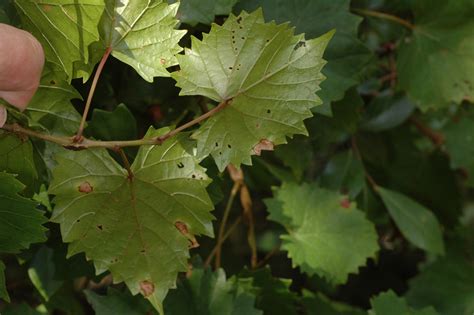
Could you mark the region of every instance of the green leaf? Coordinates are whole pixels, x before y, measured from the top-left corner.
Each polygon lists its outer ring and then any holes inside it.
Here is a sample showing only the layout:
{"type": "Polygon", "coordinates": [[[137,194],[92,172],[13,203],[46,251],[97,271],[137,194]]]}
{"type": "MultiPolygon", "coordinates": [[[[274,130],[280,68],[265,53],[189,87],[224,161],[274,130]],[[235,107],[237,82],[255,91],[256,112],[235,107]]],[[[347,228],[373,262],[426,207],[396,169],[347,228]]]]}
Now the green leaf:
{"type": "Polygon", "coordinates": [[[404,96],[398,95],[394,96],[387,92],[381,95],[376,96],[370,104],[368,105],[364,120],[361,127],[366,130],[374,132],[378,132],[394,128],[406,121],[415,109],[413,104],[404,96]]]}
{"type": "Polygon", "coordinates": [[[426,308],[421,310],[415,310],[409,307],[404,299],[397,296],[391,291],[379,294],[378,296],[371,300],[372,310],[368,313],[371,315],[438,315],[438,313],[431,307],[426,308]]]}
{"type": "Polygon", "coordinates": [[[445,137],[445,146],[447,151],[449,152],[451,168],[455,169],[464,168],[467,174],[467,183],[470,187],[474,187],[474,145],[474,136],[473,138],[474,130],[474,114],[470,110],[467,114],[463,115],[458,119],[449,122],[443,129],[443,133],[445,137]]]}
{"type": "Polygon", "coordinates": [[[282,235],[283,243],[282,248],[287,251],[289,256],[292,260],[294,266],[300,266],[302,270],[310,274],[317,274],[336,284],[344,283],[347,279],[349,273],[356,273],[359,267],[364,265],[368,257],[374,257],[378,249],[377,234],[372,223],[364,217],[364,213],[357,209],[355,205],[349,202],[346,197],[334,192],[319,188],[315,185],[305,184],[299,186],[295,184],[285,183],[275,191],[275,199],[270,199],[270,205],[267,201],[272,218],[287,228],[288,235],[282,235]],[[356,238],[349,237],[356,234],[356,238]]]}
{"type": "MultiPolygon", "coordinates": [[[[195,235],[203,234],[213,236],[211,221],[213,217],[209,212],[213,207],[205,188],[209,182],[203,168],[199,166],[196,158],[186,152],[178,137],[167,141],[162,145],[141,147],[131,169],[134,175],[131,179],[125,170],[112,159],[104,149],[93,149],[80,152],[66,152],[57,157],[58,166],[53,172],[54,179],[50,187],[50,193],[56,195],[52,221],[60,223],[63,240],[69,243],[69,256],[84,251],[89,260],[93,260],[98,274],[109,269],[117,282],[124,281],[134,295],[140,292],[148,298],[157,309],[161,310],[161,303],[170,287],[174,287],[177,273],[187,269],[188,248],[195,235]]],[[[146,137],[157,137],[166,133],[167,129],[156,131],[151,128],[146,137]]]]}
{"type": "Polygon", "coordinates": [[[200,23],[205,24],[210,24],[213,22],[216,15],[227,15],[232,12],[232,8],[238,0],[180,0],[180,7],[178,12],[179,20],[183,23],[185,23],[191,26],[195,26],[200,23]]]}
{"type": "Polygon", "coordinates": [[[441,315],[449,315],[472,314],[474,311],[474,269],[472,262],[459,255],[448,251],[448,255],[427,266],[420,274],[410,281],[410,289],[406,296],[408,300],[413,306],[423,307],[433,305],[441,315]]]}
{"type": "Polygon", "coordinates": [[[275,156],[281,160],[285,166],[289,167],[296,179],[301,180],[303,177],[303,175],[312,161],[314,157],[314,152],[310,149],[311,143],[308,138],[296,137],[287,143],[289,144],[276,147],[275,152],[275,156]]]}
{"type": "Polygon", "coordinates": [[[55,265],[53,259],[53,249],[49,248],[43,245],[35,254],[28,270],[28,274],[31,281],[35,287],[44,299],[47,302],[61,286],[63,283],[63,281],[54,277],[56,276],[55,265]]]}
{"type": "Polygon", "coordinates": [[[295,293],[290,291],[291,280],[287,279],[282,279],[273,277],[269,268],[264,268],[253,271],[245,270],[239,274],[239,277],[246,278],[252,277],[252,285],[257,289],[256,302],[256,308],[263,310],[263,314],[268,315],[297,315],[297,307],[298,297],[295,293]]]}
{"type": "Polygon", "coordinates": [[[252,289],[251,283],[251,279],[239,279],[235,277],[227,279],[224,271],[220,268],[215,272],[196,268],[192,270],[191,276],[187,279],[178,283],[178,289],[171,291],[165,302],[165,310],[167,315],[180,315],[184,314],[189,315],[263,315],[262,311],[255,309],[255,295],[252,289]]]}
{"type": "Polygon", "coordinates": [[[322,187],[332,190],[336,190],[348,194],[351,199],[354,199],[362,190],[365,184],[365,175],[362,163],[359,159],[355,157],[351,149],[334,155],[331,160],[327,164],[320,178],[320,183],[322,187]]]}
{"type": "Polygon", "coordinates": [[[31,119],[30,124],[32,127],[38,126],[50,133],[61,135],[69,136],[77,132],[81,120],[81,116],[75,109],[71,103],[71,99],[81,99],[81,95],[68,83],[64,74],[58,71],[55,71],[49,62],[43,72],[39,88],[30,103],[26,111],[31,119]]]}
{"type": "Polygon", "coordinates": [[[142,315],[147,314],[149,315],[156,314],[151,304],[141,297],[137,296],[133,296],[128,292],[122,292],[116,289],[109,288],[106,296],[99,295],[89,290],[85,290],[84,292],[88,301],[92,306],[96,315],[142,315]]]}
{"type": "Polygon", "coordinates": [[[89,45],[99,40],[98,23],[103,12],[104,8],[104,0],[57,0],[15,0],[16,5],[20,14],[23,23],[23,27],[32,33],[41,43],[45,52],[46,60],[54,64],[55,68],[67,74],[67,80],[83,76],[87,79],[95,63],[93,62],[89,64],[89,45]],[[87,73],[76,74],[77,69],[85,70],[87,67],[87,73]]]}
{"type": "Polygon", "coordinates": [[[441,229],[438,221],[432,212],[412,199],[400,193],[379,187],[377,189],[392,218],[401,232],[411,243],[420,248],[435,254],[444,254],[444,244],[441,229]]]}
{"type": "Polygon", "coordinates": [[[2,310],[2,315],[44,315],[44,314],[37,311],[32,308],[28,305],[24,303],[20,303],[22,304],[14,305],[10,305],[4,310],[2,310]]]}
{"type": "Polygon", "coordinates": [[[400,88],[405,89],[419,108],[423,110],[445,108],[454,103],[458,104],[464,99],[474,101],[474,55],[466,52],[474,51],[474,21],[472,17],[474,13],[474,3],[470,0],[462,0],[451,2],[440,0],[422,0],[418,1],[411,1],[415,17],[415,26],[412,37],[404,40],[399,50],[397,65],[400,88]]]}
{"type": "Polygon", "coordinates": [[[41,225],[47,221],[40,210],[35,209],[36,203],[29,199],[20,196],[18,193],[22,191],[25,187],[22,183],[15,179],[14,175],[0,172],[0,252],[7,253],[17,253],[21,250],[29,247],[31,243],[41,242],[46,240],[44,233],[46,229],[41,225]]]}
{"type": "Polygon", "coordinates": [[[304,290],[303,293],[302,303],[306,310],[308,315],[365,315],[366,312],[342,303],[332,301],[322,294],[314,294],[308,291],[304,290]]]}
{"type": "Polygon", "coordinates": [[[104,15],[100,22],[100,45],[94,45],[95,56],[101,56],[110,48],[112,56],[131,66],[148,82],[153,82],[153,78],[157,76],[171,76],[165,68],[178,64],[175,55],[183,49],[177,44],[187,31],[174,29],[178,21],[175,17],[178,9],[179,3],[168,5],[167,1],[161,0],[139,1],[123,0],[121,1],[107,1],[104,15]]]}
{"type": "Polygon", "coordinates": [[[4,171],[18,175],[17,179],[24,183],[28,186],[32,185],[38,176],[36,170],[33,157],[33,150],[31,142],[26,138],[21,138],[11,133],[0,131],[0,171],[4,171]]]}
{"type": "MultiPolygon", "coordinates": [[[[358,27],[362,19],[350,13],[350,0],[301,0],[297,1],[277,0],[241,0],[236,9],[254,10],[261,5],[267,20],[276,20],[279,24],[289,21],[295,26],[298,33],[304,33],[311,38],[336,28],[336,34],[329,44],[324,56],[328,63],[322,73],[328,78],[321,85],[322,91],[318,94],[325,103],[342,99],[346,91],[360,82],[360,76],[366,66],[371,60],[372,56],[369,50],[357,37],[358,27]]],[[[321,108],[317,106],[316,111],[321,108]]]]}
{"type": "Polygon", "coordinates": [[[6,301],[6,302],[10,302],[10,300],[6,287],[5,271],[5,267],[4,263],[0,260],[0,299],[2,299],[6,301]]]}
{"type": "Polygon", "coordinates": [[[187,49],[185,56],[177,56],[182,70],[172,74],[177,81],[177,86],[181,87],[181,95],[202,95],[219,102],[228,102],[227,107],[207,120],[193,136],[197,141],[198,156],[202,157],[212,154],[221,172],[230,162],[236,166],[243,164],[251,164],[251,154],[259,154],[261,150],[268,150],[279,144],[286,143],[286,137],[298,134],[308,134],[302,120],[312,116],[310,109],[320,102],[315,93],[324,77],[319,73],[325,63],[321,58],[332,32],[312,40],[305,40],[303,35],[293,36],[293,30],[286,24],[264,23],[261,9],[251,14],[245,12],[238,16],[230,16],[222,26],[213,25],[209,34],[205,35],[202,41],[192,38],[192,49],[187,49]]]}
{"type": "Polygon", "coordinates": [[[96,109],[93,111],[91,120],[86,131],[94,136],[95,138],[107,141],[118,140],[132,140],[136,139],[138,135],[135,117],[124,104],[119,104],[116,109],[112,112],[96,109]]]}

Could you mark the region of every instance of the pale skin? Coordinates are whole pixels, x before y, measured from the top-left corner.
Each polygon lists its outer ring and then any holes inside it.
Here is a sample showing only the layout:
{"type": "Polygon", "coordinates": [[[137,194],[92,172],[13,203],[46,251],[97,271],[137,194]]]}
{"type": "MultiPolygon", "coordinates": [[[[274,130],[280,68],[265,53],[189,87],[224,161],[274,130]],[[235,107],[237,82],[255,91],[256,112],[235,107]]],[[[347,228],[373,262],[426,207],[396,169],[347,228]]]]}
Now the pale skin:
{"type": "MultiPolygon", "coordinates": [[[[0,98],[21,110],[25,109],[38,88],[44,63],[44,53],[41,44],[30,33],[5,24],[0,24],[0,98]]],[[[5,108],[0,106],[0,129],[4,124],[7,117],[7,113],[5,108]]]]}

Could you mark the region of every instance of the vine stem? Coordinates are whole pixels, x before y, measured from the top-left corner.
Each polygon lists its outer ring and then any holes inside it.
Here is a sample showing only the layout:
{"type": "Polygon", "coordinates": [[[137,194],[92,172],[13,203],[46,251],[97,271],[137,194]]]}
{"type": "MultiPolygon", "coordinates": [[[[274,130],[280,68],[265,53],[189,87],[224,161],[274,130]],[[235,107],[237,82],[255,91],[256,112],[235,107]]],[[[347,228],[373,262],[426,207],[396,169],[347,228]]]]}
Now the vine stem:
{"type": "Polygon", "coordinates": [[[67,137],[57,136],[39,132],[25,128],[17,124],[6,124],[1,128],[10,132],[21,134],[58,144],[69,150],[82,150],[92,148],[104,148],[114,150],[118,150],[118,148],[130,147],[148,145],[160,145],[165,141],[186,129],[191,127],[205,120],[219,112],[232,103],[230,99],[222,102],[217,106],[208,112],[185,124],[159,137],[125,141],[97,141],[81,137],[80,141],[77,141],[77,136],[71,137],[67,137]]]}
{"type": "Polygon", "coordinates": [[[204,264],[204,267],[207,268],[216,254],[218,249],[232,233],[238,225],[242,220],[242,216],[239,216],[231,225],[220,241],[218,240],[215,246],[207,258],[204,264]]]}
{"type": "Polygon", "coordinates": [[[106,62],[112,51],[112,47],[108,47],[105,52],[99,64],[94,76],[92,84],[90,89],[82,117],[80,125],[75,138],[74,137],[75,142],[79,142],[82,138],[83,133],[86,121],[90,108],[92,101],[92,99],[96,89],[98,81],[102,72],[106,62]]]}
{"type": "Polygon", "coordinates": [[[220,268],[221,264],[221,256],[223,240],[227,223],[233,203],[241,186],[241,182],[234,182],[226,207],[224,211],[223,218],[221,224],[219,228],[218,236],[216,244],[216,250],[215,269],[220,268]]]}
{"type": "Polygon", "coordinates": [[[416,29],[415,28],[415,25],[410,22],[399,17],[394,15],[372,10],[362,9],[356,9],[358,8],[352,10],[355,12],[361,15],[367,16],[374,17],[391,21],[404,26],[412,30],[416,29]]]}

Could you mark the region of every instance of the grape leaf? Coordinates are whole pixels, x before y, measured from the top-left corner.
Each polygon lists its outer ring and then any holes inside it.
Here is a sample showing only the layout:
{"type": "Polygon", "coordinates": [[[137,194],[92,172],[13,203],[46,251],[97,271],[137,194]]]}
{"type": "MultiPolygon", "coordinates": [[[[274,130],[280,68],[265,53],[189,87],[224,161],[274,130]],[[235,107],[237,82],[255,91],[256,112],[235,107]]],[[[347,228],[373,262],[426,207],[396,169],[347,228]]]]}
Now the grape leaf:
{"type": "MultiPolygon", "coordinates": [[[[117,282],[124,281],[134,295],[140,292],[159,310],[168,289],[175,286],[176,273],[187,270],[188,247],[195,244],[194,235],[204,234],[209,236],[213,235],[211,222],[212,216],[209,212],[213,207],[205,189],[209,182],[203,168],[199,166],[196,158],[185,151],[180,139],[174,138],[167,141],[162,146],[142,146],[131,168],[134,175],[130,177],[125,170],[112,159],[104,149],[95,149],[78,152],[66,152],[57,157],[58,166],[53,172],[54,179],[50,187],[50,193],[56,195],[52,220],[60,224],[63,240],[69,243],[69,256],[84,251],[88,259],[93,260],[98,274],[109,269],[117,282]]],[[[150,130],[146,137],[156,137],[165,133],[168,129],[150,130]]]]}
{"type": "Polygon", "coordinates": [[[451,2],[440,0],[420,0],[411,2],[415,17],[415,26],[412,37],[405,39],[400,47],[397,62],[398,75],[400,87],[406,90],[418,107],[423,110],[445,108],[454,103],[458,104],[464,99],[474,101],[474,55],[468,52],[474,51],[474,7],[472,0],[462,0],[451,2]]]}
{"type": "Polygon", "coordinates": [[[89,45],[99,40],[99,32],[97,26],[104,9],[104,0],[81,0],[80,2],[76,0],[14,0],[20,14],[23,23],[23,27],[31,32],[41,43],[45,52],[46,60],[54,64],[55,68],[60,70],[66,73],[68,82],[74,78],[82,76],[87,78],[91,71],[95,63],[89,64],[89,45]],[[87,70],[86,72],[80,74],[76,73],[78,69],[87,70]]]}
{"type": "Polygon", "coordinates": [[[432,212],[412,199],[400,193],[379,187],[377,189],[391,216],[403,235],[412,243],[418,247],[435,254],[444,254],[444,246],[441,229],[438,221],[432,212]]]}
{"type": "Polygon", "coordinates": [[[299,186],[295,184],[285,183],[275,191],[275,198],[280,202],[272,202],[268,204],[270,213],[278,213],[272,217],[283,219],[277,222],[285,226],[289,234],[282,236],[283,242],[282,248],[287,251],[289,256],[292,260],[294,266],[300,266],[302,270],[310,274],[315,273],[324,277],[335,284],[343,283],[347,280],[348,274],[357,272],[359,267],[365,264],[367,258],[374,257],[378,247],[377,241],[378,237],[373,224],[365,218],[363,213],[354,206],[346,197],[334,192],[320,188],[315,185],[305,184],[299,186]],[[357,238],[347,237],[351,235],[357,235],[357,238]]]}
{"type": "Polygon", "coordinates": [[[391,291],[379,294],[378,296],[371,300],[372,310],[368,312],[371,315],[439,315],[432,307],[428,307],[421,310],[415,310],[409,307],[404,299],[397,296],[391,291]]]}
{"type": "Polygon", "coordinates": [[[167,1],[161,0],[137,1],[124,0],[120,1],[107,1],[104,15],[100,22],[100,45],[93,45],[96,57],[103,55],[107,49],[111,49],[112,56],[133,67],[146,81],[153,82],[153,78],[157,76],[168,77],[169,73],[165,68],[178,64],[175,55],[183,49],[177,44],[187,31],[183,30],[175,30],[174,28],[179,21],[175,18],[178,9],[179,3],[168,5],[167,1]]]}
{"type": "MultiPolygon", "coordinates": [[[[279,23],[290,21],[296,28],[297,32],[304,33],[310,38],[326,32],[332,29],[336,29],[336,34],[329,44],[325,55],[328,65],[324,68],[323,73],[328,78],[321,85],[322,91],[318,94],[327,106],[329,102],[343,99],[346,90],[360,82],[359,78],[365,67],[371,61],[372,56],[369,50],[357,37],[358,27],[362,19],[350,13],[350,0],[341,0],[337,1],[329,0],[257,0],[240,0],[237,9],[253,10],[262,5],[266,19],[275,20],[279,23]]],[[[317,112],[321,107],[316,107],[317,112]]]]}
{"type": "Polygon", "coordinates": [[[141,315],[145,314],[150,315],[156,314],[151,305],[146,300],[141,297],[133,296],[127,292],[122,292],[113,288],[109,288],[106,296],[99,295],[89,290],[85,290],[84,292],[88,301],[92,306],[96,315],[141,315]]]}
{"type": "Polygon", "coordinates": [[[439,259],[425,268],[420,274],[410,281],[410,289],[407,294],[407,298],[410,303],[415,306],[422,307],[431,305],[435,307],[441,314],[446,315],[473,314],[474,310],[474,268],[471,262],[467,260],[461,255],[449,251],[447,255],[439,259]]]}
{"type": "Polygon", "coordinates": [[[5,267],[4,263],[0,260],[0,299],[2,299],[8,302],[10,302],[10,299],[6,288],[6,284],[4,270],[5,272],[5,267]]]}
{"type": "Polygon", "coordinates": [[[264,23],[262,11],[258,10],[251,14],[244,12],[239,16],[230,16],[222,26],[213,25],[209,34],[204,35],[203,41],[193,38],[192,49],[187,49],[185,55],[177,56],[182,70],[172,74],[181,90],[180,95],[202,95],[219,102],[227,102],[226,108],[208,119],[193,136],[197,141],[198,156],[202,157],[212,154],[221,172],[230,162],[236,166],[243,164],[251,164],[251,154],[258,154],[262,150],[272,149],[274,145],[286,143],[286,137],[296,134],[307,134],[303,121],[312,115],[310,109],[320,103],[315,93],[323,77],[320,71],[325,63],[321,58],[332,32],[313,40],[305,40],[303,35],[293,36],[293,30],[286,24],[264,23]]]}
{"type": "Polygon", "coordinates": [[[18,179],[29,187],[31,187],[33,183],[38,177],[33,158],[33,150],[31,142],[25,138],[22,139],[15,135],[10,133],[0,131],[0,171],[5,171],[12,174],[16,174],[18,179]]]}
{"type": "Polygon", "coordinates": [[[46,229],[41,225],[47,221],[40,210],[35,209],[36,203],[29,199],[22,197],[18,193],[23,190],[25,186],[12,175],[0,171],[0,252],[7,253],[17,253],[21,250],[29,247],[31,243],[41,242],[47,239],[44,234],[46,229]]]}
{"type": "Polygon", "coordinates": [[[75,109],[71,103],[71,99],[81,99],[81,95],[68,83],[65,75],[59,71],[55,70],[50,63],[47,63],[43,72],[39,88],[31,101],[26,111],[31,119],[30,124],[33,127],[38,126],[50,133],[69,136],[73,134],[77,131],[81,120],[81,116],[75,109]]]}
{"type": "Polygon", "coordinates": [[[255,309],[255,296],[250,283],[251,279],[242,279],[234,277],[230,279],[226,279],[225,273],[221,268],[215,272],[205,269],[194,268],[189,278],[178,283],[178,289],[171,291],[165,302],[165,310],[167,315],[180,315],[184,314],[189,315],[263,315],[262,311],[255,309]],[[183,301],[189,301],[184,304],[183,301]]]}

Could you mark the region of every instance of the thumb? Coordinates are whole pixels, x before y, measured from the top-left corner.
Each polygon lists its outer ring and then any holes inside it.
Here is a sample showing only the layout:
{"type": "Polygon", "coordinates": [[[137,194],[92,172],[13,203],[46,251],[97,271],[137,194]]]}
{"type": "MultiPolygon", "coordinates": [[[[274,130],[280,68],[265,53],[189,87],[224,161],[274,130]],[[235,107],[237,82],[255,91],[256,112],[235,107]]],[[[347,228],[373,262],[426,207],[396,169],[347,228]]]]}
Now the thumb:
{"type": "Polygon", "coordinates": [[[7,117],[7,113],[6,108],[1,105],[0,106],[0,127],[1,129],[4,125],[6,121],[7,117]]]}

